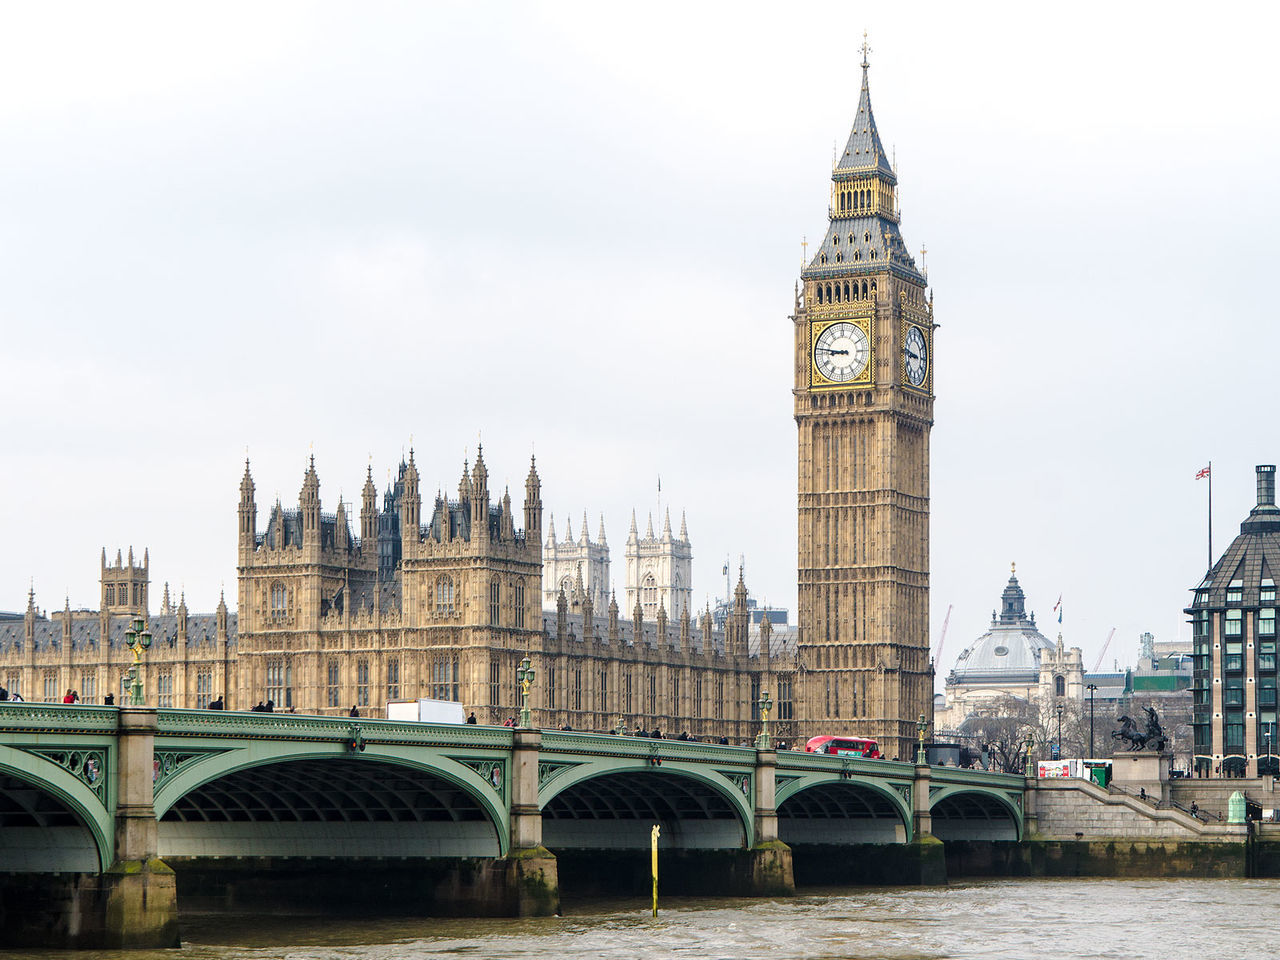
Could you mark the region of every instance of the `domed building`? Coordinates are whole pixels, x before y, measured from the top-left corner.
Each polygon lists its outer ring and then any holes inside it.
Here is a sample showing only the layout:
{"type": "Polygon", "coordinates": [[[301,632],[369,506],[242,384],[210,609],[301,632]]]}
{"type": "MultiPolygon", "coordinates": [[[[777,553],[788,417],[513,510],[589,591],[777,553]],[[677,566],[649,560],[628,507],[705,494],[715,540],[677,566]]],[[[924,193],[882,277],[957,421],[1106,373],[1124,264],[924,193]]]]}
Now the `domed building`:
{"type": "Polygon", "coordinates": [[[1024,593],[1017,579],[1015,566],[1001,597],[999,614],[993,611],[990,629],[960,653],[945,682],[945,710],[935,719],[939,729],[955,730],[985,702],[1007,696],[1047,702],[1056,697],[1082,698],[1084,689],[1084,674],[1080,648],[1064,648],[1061,635],[1055,644],[1037,629],[1034,613],[1027,614],[1024,593]]]}

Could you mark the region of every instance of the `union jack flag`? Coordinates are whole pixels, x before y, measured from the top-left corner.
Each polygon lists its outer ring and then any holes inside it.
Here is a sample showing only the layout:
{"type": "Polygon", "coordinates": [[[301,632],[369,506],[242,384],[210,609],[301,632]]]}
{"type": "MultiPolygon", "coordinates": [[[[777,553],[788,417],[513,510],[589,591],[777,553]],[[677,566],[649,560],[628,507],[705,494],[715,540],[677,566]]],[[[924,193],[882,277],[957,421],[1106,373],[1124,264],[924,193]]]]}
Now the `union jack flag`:
{"type": "Polygon", "coordinates": [[[1211,469],[1208,465],[1197,472],[1195,478],[1198,479],[1206,478],[1211,476],[1211,469]]]}

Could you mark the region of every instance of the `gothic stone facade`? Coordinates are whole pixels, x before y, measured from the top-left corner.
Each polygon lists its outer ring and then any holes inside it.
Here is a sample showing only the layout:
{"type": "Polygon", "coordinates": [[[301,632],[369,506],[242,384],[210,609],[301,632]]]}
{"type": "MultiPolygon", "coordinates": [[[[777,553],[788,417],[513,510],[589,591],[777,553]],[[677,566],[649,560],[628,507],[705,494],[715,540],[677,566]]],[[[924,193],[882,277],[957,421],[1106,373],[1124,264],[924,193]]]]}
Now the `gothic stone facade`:
{"type": "Polygon", "coordinates": [[[350,534],[343,505],[333,514],[323,513],[314,463],[306,471],[296,511],[274,504],[264,531],[257,530],[254,485],[246,465],[239,510],[239,707],[269,696],[281,708],[336,715],[355,707],[379,713],[387,700],[427,696],[458,701],[485,723],[499,723],[519,712],[516,667],[528,655],[539,674],[530,696],[537,724],[593,730],[613,729],[617,723],[743,741],[757,732],[755,703],[763,689],[773,695],[786,731],[792,710],[794,648],[766,629],[749,638],[745,585],[740,583],[733,621],[722,631],[713,630],[707,612],[695,624],[687,607],[673,620],[662,606],[651,619],[638,601],[629,621],[620,618],[615,599],[603,610],[579,577],[545,617],[540,609],[543,565],[541,484],[534,464],[527,475],[522,527],[518,527],[509,492],[493,504],[482,452],[472,468],[464,467],[455,500],[439,492],[425,513],[413,454],[402,475],[400,564],[389,580],[378,576],[376,491],[370,478],[363,491],[359,538],[350,534]]]}

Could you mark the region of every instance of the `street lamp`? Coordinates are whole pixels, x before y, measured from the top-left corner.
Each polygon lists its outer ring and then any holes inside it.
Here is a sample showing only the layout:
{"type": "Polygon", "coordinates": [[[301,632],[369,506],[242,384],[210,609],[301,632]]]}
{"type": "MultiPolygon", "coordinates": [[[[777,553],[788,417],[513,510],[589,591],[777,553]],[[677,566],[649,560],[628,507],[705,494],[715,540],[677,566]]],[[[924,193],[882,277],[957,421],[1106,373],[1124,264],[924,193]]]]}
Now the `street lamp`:
{"type": "Polygon", "coordinates": [[[757,739],[757,747],[761,749],[769,749],[771,745],[768,729],[769,713],[774,703],[767,691],[762,691],[758,705],[762,723],[761,732],[757,739]]]}
{"type": "Polygon", "coordinates": [[[1056,755],[1052,758],[1059,761],[1062,757],[1062,720],[1064,709],[1063,705],[1059,703],[1056,709],[1057,723],[1057,737],[1055,749],[1056,755]]]}
{"type": "Polygon", "coordinates": [[[918,746],[916,760],[916,764],[925,764],[927,760],[925,748],[925,735],[928,728],[928,723],[925,714],[921,714],[918,721],[918,746]]]}
{"type": "Polygon", "coordinates": [[[1271,746],[1272,730],[1275,722],[1269,721],[1266,724],[1266,731],[1265,735],[1267,762],[1266,772],[1268,776],[1274,772],[1270,762],[1271,758],[1271,746]]]}
{"type": "Polygon", "coordinates": [[[1028,730],[1026,739],[1024,742],[1026,758],[1025,769],[1025,775],[1029,778],[1035,778],[1037,773],[1036,766],[1036,762],[1033,756],[1034,741],[1034,737],[1031,731],[1028,730]]]}
{"type": "Polygon", "coordinates": [[[148,649],[152,642],[152,635],[145,628],[144,620],[139,616],[134,619],[130,628],[125,633],[126,641],[133,654],[133,663],[126,678],[130,683],[130,706],[144,706],[143,687],[140,672],[140,664],[142,651],[148,649]]]}
{"type": "Polygon", "coordinates": [[[1094,695],[1099,686],[1093,683],[1088,683],[1087,688],[1089,692],[1090,720],[1090,727],[1089,756],[1091,759],[1095,757],[1094,748],[1094,695]]]}
{"type": "Polygon", "coordinates": [[[530,726],[529,689],[535,677],[535,672],[528,657],[524,657],[517,671],[517,679],[521,687],[522,703],[520,718],[520,725],[526,728],[530,726]]]}

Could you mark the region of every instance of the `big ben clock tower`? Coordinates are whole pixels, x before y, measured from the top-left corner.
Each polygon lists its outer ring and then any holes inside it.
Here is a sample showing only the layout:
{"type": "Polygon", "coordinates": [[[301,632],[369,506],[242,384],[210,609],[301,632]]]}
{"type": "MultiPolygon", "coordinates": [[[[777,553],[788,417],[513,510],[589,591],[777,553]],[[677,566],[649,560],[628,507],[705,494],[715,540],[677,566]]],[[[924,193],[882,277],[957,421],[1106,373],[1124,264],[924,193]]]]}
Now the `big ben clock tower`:
{"type": "Polygon", "coordinates": [[[867,52],[864,42],[860,98],[852,131],[833,169],[828,229],[821,245],[802,272],[803,294],[793,317],[795,338],[795,416],[798,426],[799,592],[801,723],[806,735],[845,733],[876,737],[886,757],[913,758],[919,716],[932,717],[933,677],[928,655],[929,432],[933,421],[933,314],[926,281],[900,237],[896,176],[877,131],[869,97],[867,52]]]}

